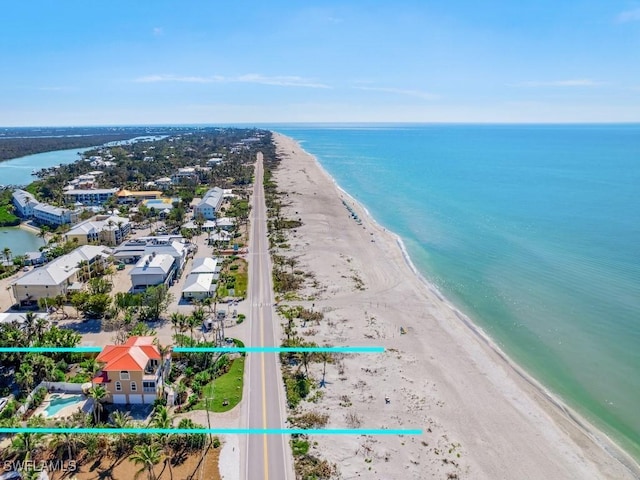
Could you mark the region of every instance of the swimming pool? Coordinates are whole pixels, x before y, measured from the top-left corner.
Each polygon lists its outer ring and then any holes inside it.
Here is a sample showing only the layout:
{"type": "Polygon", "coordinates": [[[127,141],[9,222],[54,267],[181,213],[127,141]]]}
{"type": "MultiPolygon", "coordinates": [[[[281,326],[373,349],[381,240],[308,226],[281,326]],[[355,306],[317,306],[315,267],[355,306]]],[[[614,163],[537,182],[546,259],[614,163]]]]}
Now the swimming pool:
{"type": "Polygon", "coordinates": [[[64,408],[77,403],[79,405],[85,401],[85,397],[82,395],[71,395],[67,396],[55,395],[51,395],[49,405],[45,406],[44,413],[46,417],[51,417],[55,415],[59,412],[64,408]]]}
{"type": "Polygon", "coordinates": [[[143,202],[149,209],[153,208],[157,210],[162,210],[167,209],[171,210],[173,207],[173,203],[180,202],[180,198],[172,198],[170,199],[150,199],[143,202]]]}

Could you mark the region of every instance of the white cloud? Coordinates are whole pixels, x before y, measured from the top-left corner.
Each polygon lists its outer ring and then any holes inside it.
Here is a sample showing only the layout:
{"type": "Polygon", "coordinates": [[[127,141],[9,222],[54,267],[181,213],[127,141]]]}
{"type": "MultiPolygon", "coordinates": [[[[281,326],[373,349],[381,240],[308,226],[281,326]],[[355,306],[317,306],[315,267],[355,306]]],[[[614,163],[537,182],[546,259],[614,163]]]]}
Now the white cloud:
{"type": "Polygon", "coordinates": [[[210,83],[214,81],[214,77],[185,76],[168,75],[160,74],[158,75],[151,75],[137,78],[135,81],[139,83],[158,83],[162,82],[185,83],[210,83]]]}
{"type": "Polygon", "coordinates": [[[589,87],[600,86],[604,84],[590,79],[570,79],[568,80],[546,81],[531,81],[523,82],[515,84],[511,84],[508,86],[523,87],[589,87]]]}
{"type": "Polygon", "coordinates": [[[359,86],[354,88],[361,90],[382,92],[395,94],[415,97],[420,98],[426,100],[435,100],[440,98],[439,96],[431,93],[417,90],[405,89],[389,87],[379,87],[359,86]]]}
{"type": "Polygon", "coordinates": [[[640,8],[637,8],[637,9],[625,11],[621,13],[617,16],[617,21],[621,23],[631,22],[636,21],[640,21],[640,8]]]}
{"type": "Polygon", "coordinates": [[[185,83],[247,83],[278,86],[283,86],[326,89],[331,87],[325,84],[316,82],[312,80],[297,76],[266,76],[259,74],[246,74],[233,77],[228,77],[216,75],[207,77],[199,76],[154,75],[139,77],[135,81],[139,83],[157,83],[162,82],[185,83]]]}

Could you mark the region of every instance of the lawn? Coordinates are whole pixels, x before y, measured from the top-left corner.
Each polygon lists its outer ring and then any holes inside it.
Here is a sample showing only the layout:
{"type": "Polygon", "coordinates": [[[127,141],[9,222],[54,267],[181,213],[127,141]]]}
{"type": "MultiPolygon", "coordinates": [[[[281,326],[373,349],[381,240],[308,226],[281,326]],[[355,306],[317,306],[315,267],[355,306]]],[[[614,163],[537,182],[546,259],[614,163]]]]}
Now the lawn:
{"type": "MultiPolygon", "coordinates": [[[[246,298],[248,281],[248,269],[247,262],[241,258],[236,258],[225,270],[225,274],[232,275],[235,279],[235,297],[246,298]],[[238,267],[234,271],[230,268],[234,265],[238,267]]],[[[218,288],[218,297],[223,298],[229,295],[227,287],[225,283],[221,282],[218,288]]]]}
{"type": "Polygon", "coordinates": [[[230,410],[236,406],[242,400],[244,365],[245,357],[239,357],[233,361],[228,372],[204,386],[201,400],[192,408],[202,410],[206,409],[204,398],[208,398],[208,410],[215,412],[224,412],[230,410]],[[228,401],[228,404],[223,406],[224,400],[228,401]]]}
{"type": "Polygon", "coordinates": [[[20,223],[20,219],[16,216],[8,211],[8,208],[5,206],[0,206],[0,226],[15,226],[20,223]]]}

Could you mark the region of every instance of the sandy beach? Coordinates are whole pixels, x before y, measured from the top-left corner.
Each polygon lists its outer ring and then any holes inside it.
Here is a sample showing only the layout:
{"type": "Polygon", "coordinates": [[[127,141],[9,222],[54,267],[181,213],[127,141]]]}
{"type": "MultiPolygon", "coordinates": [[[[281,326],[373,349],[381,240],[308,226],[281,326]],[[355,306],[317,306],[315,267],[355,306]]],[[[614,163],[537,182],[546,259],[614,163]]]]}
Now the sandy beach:
{"type": "MultiPolygon", "coordinates": [[[[298,334],[319,344],[342,346],[380,345],[386,348],[385,354],[347,355],[327,367],[326,386],[319,389],[324,395],[314,403],[305,404],[304,409],[329,414],[328,428],[420,428],[424,433],[420,436],[313,436],[311,453],[336,464],[342,478],[418,479],[427,478],[514,479],[640,479],[640,467],[606,437],[548,393],[508,358],[476,327],[413,270],[397,237],[374,222],[363,208],[338,187],[320,165],[291,138],[273,134],[282,161],[274,176],[280,191],[285,191],[283,216],[302,220],[303,225],[288,234],[289,249],[277,253],[298,258],[298,269],[314,273],[315,283],[309,281],[300,294],[301,300],[293,302],[324,313],[323,321],[298,325],[298,334]],[[354,221],[343,202],[355,210],[362,220],[362,226],[354,221]]],[[[310,370],[315,380],[322,378],[322,364],[315,363],[310,370]]]]}

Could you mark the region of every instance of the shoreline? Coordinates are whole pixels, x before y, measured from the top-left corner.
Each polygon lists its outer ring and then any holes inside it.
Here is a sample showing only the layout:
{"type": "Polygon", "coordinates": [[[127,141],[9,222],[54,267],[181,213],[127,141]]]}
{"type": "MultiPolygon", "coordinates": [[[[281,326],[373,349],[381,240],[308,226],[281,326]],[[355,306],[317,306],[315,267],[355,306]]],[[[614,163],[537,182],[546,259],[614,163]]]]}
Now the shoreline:
{"type": "Polygon", "coordinates": [[[32,233],[37,236],[40,232],[41,231],[37,228],[33,226],[28,224],[28,222],[22,222],[17,226],[16,227],[29,232],[32,233]]]}
{"type": "MultiPolygon", "coordinates": [[[[566,440],[570,441],[585,455],[595,447],[620,465],[630,475],[640,479],[640,467],[634,458],[604,432],[596,427],[588,420],[565,403],[507,355],[481,327],[477,325],[440,292],[438,288],[425,277],[414,265],[401,237],[380,224],[363,205],[341,187],[322,165],[317,158],[308,152],[295,140],[273,131],[275,144],[292,142],[298,150],[311,159],[320,172],[335,188],[339,197],[345,197],[363,218],[365,227],[369,227],[382,237],[386,237],[391,248],[396,248],[398,252],[386,252],[391,261],[399,254],[417,282],[440,302],[440,306],[449,310],[459,325],[463,326],[467,334],[472,336],[482,349],[486,349],[494,362],[493,367],[507,366],[518,385],[530,399],[538,404],[549,416],[548,420],[557,428],[564,431],[566,426],[575,431],[565,431],[566,440]],[[581,440],[576,438],[576,434],[586,436],[593,445],[580,445],[581,440]]],[[[279,154],[282,164],[289,152],[296,153],[288,144],[287,150],[279,154]]],[[[454,340],[463,340],[452,335],[454,340]]]]}

